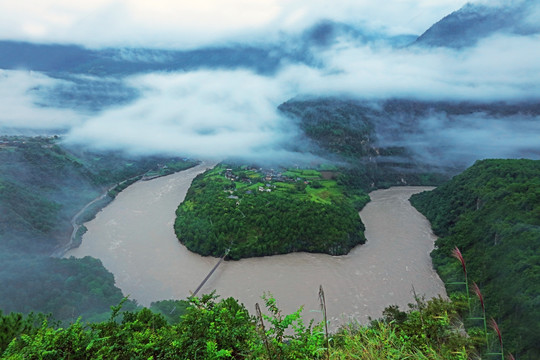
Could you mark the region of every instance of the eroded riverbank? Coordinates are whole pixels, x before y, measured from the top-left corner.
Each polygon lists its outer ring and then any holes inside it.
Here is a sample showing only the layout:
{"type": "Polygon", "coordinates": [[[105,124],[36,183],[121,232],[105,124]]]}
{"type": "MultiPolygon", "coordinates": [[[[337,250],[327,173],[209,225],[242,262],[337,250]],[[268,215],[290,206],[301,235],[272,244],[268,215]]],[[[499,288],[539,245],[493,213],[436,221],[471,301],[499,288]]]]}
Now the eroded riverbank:
{"type": "MultiPolygon", "coordinates": [[[[444,286],[432,268],[429,252],[433,249],[434,238],[427,220],[410,205],[407,199],[414,193],[428,189],[419,187],[399,187],[370,193],[372,201],[359,213],[366,227],[367,243],[354,249],[346,256],[333,257],[326,255],[301,253],[225,262],[219,267],[200,292],[207,293],[214,289],[223,297],[233,296],[245,304],[251,311],[264,292],[271,292],[278,300],[278,305],[288,314],[304,304],[306,317],[320,318],[317,296],[319,285],[323,285],[326,295],[328,311],[333,327],[351,318],[364,322],[371,318],[379,317],[386,306],[396,304],[403,308],[413,300],[412,288],[429,298],[444,293],[444,286]]],[[[204,164],[175,174],[145,182],[136,183],[125,190],[91,222],[85,224],[88,229],[79,248],[69,251],[66,256],[82,257],[89,255],[100,259],[115,276],[117,284],[126,295],[144,305],[156,300],[185,298],[193,291],[218,260],[191,253],[176,239],[173,228],[176,207],[182,201],[193,178],[209,166],[204,164]]]]}

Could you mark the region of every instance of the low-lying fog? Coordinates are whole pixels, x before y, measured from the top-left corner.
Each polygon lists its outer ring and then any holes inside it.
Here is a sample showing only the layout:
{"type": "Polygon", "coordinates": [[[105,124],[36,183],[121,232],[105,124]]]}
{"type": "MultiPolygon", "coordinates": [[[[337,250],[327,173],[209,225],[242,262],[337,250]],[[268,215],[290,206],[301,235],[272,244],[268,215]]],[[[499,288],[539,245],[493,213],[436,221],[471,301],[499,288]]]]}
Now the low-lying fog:
{"type": "MultiPolygon", "coordinates": [[[[200,68],[188,71],[143,72],[127,76],[94,77],[89,75],[60,76],[23,70],[0,70],[0,132],[53,131],[65,133],[65,142],[142,154],[179,154],[210,159],[239,156],[256,158],[298,156],[289,152],[287,145],[298,140],[299,129],[276,109],[278,105],[296,96],[331,97],[365,100],[402,98],[426,101],[509,102],[539,101],[540,92],[540,33],[524,34],[497,31],[470,47],[456,48],[412,46],[396,47],[383,40],[402,34],[420,33],[454,8],[451,1],[421,2],[400,17],[396,9],[411,5],[409,1],[392,2],[396,7],[379,6],[378,10],[364,2],[343,2],[334,9],[306,5],[300,0],[287,5],[276,0],[258,8],[241,1],[230,6],[245,6],[246,18],[237,25],[226,22],[205,32],[192,22],[187,22],[197,29],[193,39],[180,38],[176,44],[183,49],[212,46],[220,42],[209,34],[221,26],[226,27],[227,44],[244,41],[254,46],[265,46],[272,41],[292,50],[303,31],[325,16],[336,22],[353,21],[348,13],[351,9],[363,14],[355,23],[355,28],[378,33],[381,41],[360,39],[354,31],[318,28],[323,33],[313,35],[315,40],[327,37],[331,42],[312,42],[305,50],[311,61],[286,59],[271,73],[259,73],[249,68],[200,68]],[[376,25],[383,17],[387,13],[389,25],[376,25]],[[278,21],[277,14],[285,14],[289,17],[278,21]],[[253,38],[267,31],[268,37],[253,38]],[[258,19],[258,25],[248,20],[258,19]]],[[[380,144],[406,146],[429,161],[449,161],[466,158],[468,162],[487,157],[538,157],[540,145],[535,136],[540,130],[539,114],[490,115],[475,113],[455,118],[439,111],[419,120],[420,131],[409,136],[395,136],[389,133],[377,133],[380,144]]],[[[97,21],[97,15],[109,8],[111,17],[124,8],[128,10],[126,27],[138,23],[143,5],[126,4],[108,7],[87,4],[92,15],[88,15],[87,22],[97,21]]],[[[73,40],[95,47],[130,44],[108,36],[109,43],[96,44],[75,31],[73,40]]],[[[531,8],[523,22],[530,23],[540,7],[528,1],[516,1],[531,8]]],[[[59,37],[58,23],[41,23],[49,32],[51,41],[59,37]]],[[[157,49],[148,59],[141,54],[132,61],[161,62],[157,49]]],[[[66,18],[78,19],[79,13],[65,3],[66,18]]],[[[207,15],[201,20],[210,22],[211,15],[195,7],[188,10],[207,15]]],[[[155,9],[148,13],[149,17],[168,17],[155,9]]],[[[66,27],[81,30],[85,26],[69,23],[66,27]]],[[[123,57],[129,57],[138,52],[125,51],[123,57]]],[[[10,5],[10,11],[17,13],[17,6],[10,5]]],[[[142,38],[142,46],[152,46],[142,38]]]]}

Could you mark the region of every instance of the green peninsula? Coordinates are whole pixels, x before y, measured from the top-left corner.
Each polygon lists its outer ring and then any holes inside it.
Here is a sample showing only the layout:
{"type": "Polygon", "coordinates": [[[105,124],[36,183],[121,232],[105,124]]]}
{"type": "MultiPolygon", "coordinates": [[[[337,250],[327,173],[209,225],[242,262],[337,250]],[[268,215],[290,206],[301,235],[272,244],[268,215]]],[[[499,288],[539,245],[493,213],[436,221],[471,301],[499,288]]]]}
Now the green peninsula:
{"type": "Polygon", "coordinates": [[[364,228],[357,212],[370,200],[364,191],[347,189],[339,180],[339,173],[335,171],[326,171],[291,169],[282,171],[252,167],[221,164],[195,178],[183,202],[176,211],[175,232],[178,238],[189,250],[203,255],[222,256],[229,249],[229,258],[233,259],[280,254],[302,251],[335,255],[347,254],[354,246],[365,243],[364,228]]]}

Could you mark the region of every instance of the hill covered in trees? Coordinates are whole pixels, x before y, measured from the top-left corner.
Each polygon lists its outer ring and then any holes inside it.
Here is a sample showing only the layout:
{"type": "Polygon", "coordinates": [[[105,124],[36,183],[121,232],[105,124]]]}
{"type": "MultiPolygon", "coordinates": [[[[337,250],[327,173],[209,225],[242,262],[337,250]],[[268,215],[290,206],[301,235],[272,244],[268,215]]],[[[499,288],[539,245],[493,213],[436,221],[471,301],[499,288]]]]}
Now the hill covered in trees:
{"type": "Polygon", "coordinates": [[[357,212],[370,200],[364,192],[348,189],[332,178],[338,174],[331,171],[322,172],[314,170],[285,170],[281,171],[243,166],[230,166],[221,164],[195,178],[183,202],[178,208],[176,214],[175,231],[180,241],[190,250],[205,255],[222,256],[230,247],[229,258],[236,259],[247,257],[281,254],[298,251],[319,252],[335,255],[345,254],[355,246],[365,242],[364,229],[357,212]]]}
{"type": "Polygon", "coordinates": [[[119,302],[123,296],[120,290],[114,286],[114,278],[102,265],[100,261],[92,258],[76,259],[60,259],[51,257],[51,253],[62,254],[61,248],[69,244],[73,229],[72,221],[79,223],[89,220],[98,209],[111,201],[113,196],[130,182],[145,174],[153,176],[190,166],[194,163],[171,158],[149,157],[143,158],[122,156],[110,153],[88,152],[83,149],[65,148],[57,137],[1,136],[0,141],[0,264],[0,308],[6,312],[15,311],[24,312],[39,311],[53,314],[59,320],[75,319],[81,315],[88,317],[107,312],[110,306],[119,302]],[[90,201],[106,191],[111,188],[110,194],[88,212],[74,220],[74,215],[90,201]]]}
{"type": "MultiPolygon", "coordinates": [[[[540,359],[540,347],[538,340],[540,333],[540,311],[538,307],[540,294],[540,161],[528,160],[485,160],[476,162],[473,166],[432,192],[415,195],[411,198],[412,204],[430,220],[434,231],[440,237],[436,242],[436,248],[432,254],[434,265],[443,280],[448,283],[459,282],[461,264],[449,256],[455,247],[459,248],[465,261],[469,282],[475,281],[482,290],[488,317],[495,318],[506,336],[505,347],[523,359],[540,359]]],[[[462,285],[448,285],[449,292],[463,290],[462,285]]]]}

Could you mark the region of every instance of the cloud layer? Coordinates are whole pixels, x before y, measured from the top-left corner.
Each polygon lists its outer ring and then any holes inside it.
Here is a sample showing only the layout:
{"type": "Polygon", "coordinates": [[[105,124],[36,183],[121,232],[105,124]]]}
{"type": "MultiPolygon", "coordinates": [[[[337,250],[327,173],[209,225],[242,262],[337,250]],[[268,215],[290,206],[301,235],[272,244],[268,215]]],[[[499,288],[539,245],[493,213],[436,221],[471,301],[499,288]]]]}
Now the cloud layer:
{"type": "Polygon", "coordinates": [[[74,43],[92,47],[117,46],[182,48],[203,46],[225,42],[259,42],[278,38],[280,34],[298,32],[323,19],[362,25],[374,28],[385,28],[391,33],[420,33],[440,18],[462,6],[467,1],[443,0],[396,0],[381,2],[366,0],[342,0],[329,2],[325,0],[232,0],[226,1],[218,0],[188,1],[158,0],[152,2],[135,0],[83,0],[75,2],[67,0],[47,0],[41,1],[22,0],[3,3],[0,15],[0,33],[4,39],[26,40],[39,42],[74,43]]]}
{"type": "MultiPolygon", "coordinates": [[[[58,88],[69,89],[70,80],[56,80],[40,74],[17,71],[4,71],[0,75],[0,107],[10,110],[0,116],[0,128],[20,128],[67,129],[67,141],[103,148],[141,153],[163,153],[216,158],[233,157],[286,157],[292,154],[284,149],[297,145],[297,128],[277,111],[277,106],[295,96],[329,97],[340,96],[356,99],[376,99],[399,98],[440,101],[498,102],[503,101],[538,101],[540,94],[540,35],[521,36],[499,33],[482,40],[472,47],[461,49],[410,47],[397,49],[378,42],[363,44],[345,36],[339,37],[331,47],[311,48],[315,66],[298,63],[282,63],[277,72],[270,75],[262,75],[246,70],[201,69],[189,72],[150,73],[118,79],[102,79],[98,80],[123,85],[111,87],[111,91],[139,94],[132,102],[125,103],[131,96],[115,93],[123,102],[90,114],[83,109],[63,109],[54,107],[55,102],[48,102],[49,106],[38,105],[53,97],[58,88]]],[[[536,154],[535,143],[522,130],[537,134],[534,119],[509,118],[490,121],[478,116],[478,122],[460,120],[452,130],[444,117],[437,116],[425,120],[425,128],[444,135],[444,143],[452,144],[480,157],[524,154],[528,148],[531,154],[536,154]],[[514,137],[504,138],[501,130],[523,135],[528,144],[519,146],[514,137]],[[489,138],[500,138],[505,145],[496,152],[489,142],[489,138]]],[[[376,8],[368,1],[342,2],[330,9],[322,5],[305,8],[302,1],[267,0],[257,8],[246,7],[246,11],[262,12],[255,25],[246,20],[230,26],[232,35],[237,25],[243,31],[253,25],[255,35],[267,26],[273,29],[310,23],[324,12],[338,20],[347,20],[353,10],[362,10],[378,22],[377,11],[384,12],[392,21],[399,6],[410,6],[410,2],[401,0],[395,9],[383,4],[376,8]],[[296,20],[278,15],[284,11],[296,20]]],[[[113,2],[102,0],[81,8],[92,14],[111,6],[130,7],[126,21],[145,11],[144,5],[127,1],[113,2]]],[[[67,2],[58,0],[50,13],[77,17],[81,13],[67,2]]],[[[416,1],[415,12],[422,8],[431,14],[435,5],[443,9],[449,2],[416,1]]],[[[213,15],[198,5],[185,10],[180,17],[199,11],[204,12],[203,21],[211,21],[213,15]]],[[[411,145],[429,142],[430,134],[420,139],[409,139],[411,145]]],[[[166,17],[160,8],[147,16],[166,17]]],[[[100,96],[106,98],[109,86],[103,86],[100,96]]],[[[231,7],[245,5],[239,0],[232,3],[231,7]]],[[[66,27],[80,23],[65,20],[66,27]]],[[[193,25],[195,37],[199,35],[197,25],[193,25]]],[[[257,17],[250,13],[250,21],[257,17]]],[[[179,5],[170,4],[172,10],[179,5]]]]}
{"type": "MultiPolygon", "coordinates": [[[[272,77],[258,75],[248,71],[205,70],[186,73],[149,74],[130,78],[129,85],[141,91],[142,97],[128,106],[106,111],[72,130],[69,135],[71,140],[100,146],[137,151],[175,152],[199,156],[232,156],[269,154],[294,140],[296,134],[289,120],[282,117],[276,110],[278,105],[295,96],[343,96],[361,99],[410,98],[422,100],[490,102],[534,100],[540,98],[540,64],[536,61],[540,56],[540,38],[498,36],[487,39],[465,53],[457,50],[395,49],[386,48],[356,47],[342,44],[319,55],[323,68],[313,68],[305,65],[291,64],[272,77]]],[[[498,134],[489,122],[483,121],[479,124],[490,124],[486,130],[473,129],[482,141],[498,134]]],[[[473,146],[463,135],[463,146],[473,146]]],[[[467,133],[467,126],[460,125],[459,132],[467,133]]],[[[451,136],[452,140],[458,141],[458,136],[451,136]]],[[[487,157],[489,152],[478,152],[487,157]]],[[[492,154],[500,157],[505,152],[492,154]]],[[[503,128],[511,131],[512,125],[503,128]]]]}
{"type": "Polygon", "coordinates": [[[317,94],[330,93],[345,93],[355,97],[373,98],[408,97],[436,100],[460,100],[485,101],[521,99],[536,99],[540,97],[540,64],[537,60],[540,55],[540,35],[521,36],[495,35],[482,41],[474,47],[461,50],[442,48],[407,48],[403,49],[377,48],[347,44],[339,44],[320,55],[325,67],[325,71],[306,67],[296,68],[293,73],[303,72],[303,76],[298,76],[302,84],[299,88],[317,94]]]}
{"type": "Polygon", "coordinates": [[[54,130],[65,130],[78,125],[82,119],[81,115],[72,110],[62,109],[57,109],[38,105],[40,94],[46,92],[60,82],[39,73],[32,72],[0,70],[0,108],[2,111],[0,114],[0,132],[6,133],[11,131],[11,129],[54,130]]]}
{"type": "Polygon", "coordinates": [[[293,126],[277,113],[277,106],[293,94],[284,90],[280,83],[271,78],[265,77],[246,71],[210,71],[204,70],[188,73],[166,74],[149,74],[130,78],[128,83],[140,90],[142,94],[140,99],[129,105],[108,111],[87,120],[83,125],[73,128],[69,134],[68,140],[88,143],[95,147],[121,149],[143,153],[150,151],[161,153],[185,154],[190,156],[220,158],[225,156],[242,157],[260,156],[264,154],[270,155],[280,151],[277,146],[290,141],[296,134],[293,126]]]}

